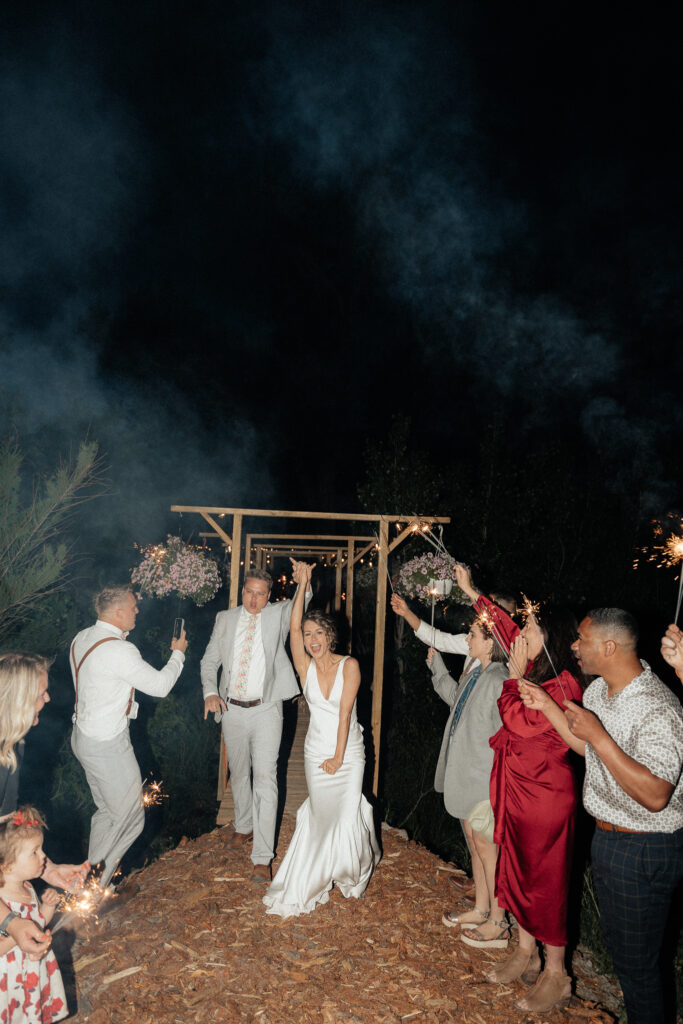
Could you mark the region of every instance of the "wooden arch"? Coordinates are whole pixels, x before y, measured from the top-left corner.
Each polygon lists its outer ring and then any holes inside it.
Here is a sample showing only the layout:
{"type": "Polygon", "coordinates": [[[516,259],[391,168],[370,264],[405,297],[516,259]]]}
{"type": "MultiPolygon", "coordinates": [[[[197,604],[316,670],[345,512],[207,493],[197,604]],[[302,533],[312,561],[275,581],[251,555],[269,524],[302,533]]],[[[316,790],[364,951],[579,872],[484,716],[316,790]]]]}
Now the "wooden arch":
{"type": "MultiPolygon", "coordinates": [[[[172,512],[199,514],[211,528],[211,536],[217,536],[231,554],[229,608],[237,607],[239,600],[242,570],[252,559],[252,552],[256,553],[266,545],[273,548],[296,548],[299,557],[313,556],[323,550],[338,554],[340,564],[346,554],[347,594],[346,613],[351,625],[353,604],[353,567],[363,557],[375,549],[378,557],[371,723],[375,757],[373,776],[373,792],[377,796],[379,779],[388,569],[388,555],[408,537],[431,525],[450,523],[450,517],[436,517],[411,515],[291,511],[225,507],[172,505],[172,512]],[[369,538],[354,532],[335,534],[246,534],[243,541],[244,518],[325,521],[348,523],[373,523],[377,525],[377,533],[369,538]],[[393,523],[400,531],[389,541],[389,527],[393,523]],[[231,516],[231,524],[219,522],[231,516]]],[[[221,765],[219,771],[218,798],[222,801],[225,790],[225,753],[221,743],[221,765]]],[[[342,573],[344,565],[337,565],[335,605],[340,607],[342,573]]]]}

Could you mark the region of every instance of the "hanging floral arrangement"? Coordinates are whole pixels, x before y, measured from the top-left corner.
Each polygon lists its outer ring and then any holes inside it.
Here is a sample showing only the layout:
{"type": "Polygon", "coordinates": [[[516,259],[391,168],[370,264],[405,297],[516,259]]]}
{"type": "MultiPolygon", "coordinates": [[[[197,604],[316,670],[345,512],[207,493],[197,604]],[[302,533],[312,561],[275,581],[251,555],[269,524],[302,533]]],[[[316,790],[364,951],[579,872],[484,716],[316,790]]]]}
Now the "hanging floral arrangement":
{"type": "Polygon", "coordinates": [[[186,543],[180,537],[168,535],[166,543],[148,546],[140,549],[142,557],[140,564],[132,571],[131,582],[139,587],[142,593],[154,597],[164,597],[176,595],[180,598],[190,598],[198,606],[202,606],[214,597],[221,584],[221,579],[217,564],[204,548],[186,543]]]}
{"type": "Polygon", "coordinates": [[[414,557],[402,566],[395,581],[395,591],[405,597],[416,598],[424,604],[431,604],[433,600],[445,603],[469,604],[470,600],[457,585],[455,570],[455,560],[445,554],[426,552],[424,554],[414,557]]]}

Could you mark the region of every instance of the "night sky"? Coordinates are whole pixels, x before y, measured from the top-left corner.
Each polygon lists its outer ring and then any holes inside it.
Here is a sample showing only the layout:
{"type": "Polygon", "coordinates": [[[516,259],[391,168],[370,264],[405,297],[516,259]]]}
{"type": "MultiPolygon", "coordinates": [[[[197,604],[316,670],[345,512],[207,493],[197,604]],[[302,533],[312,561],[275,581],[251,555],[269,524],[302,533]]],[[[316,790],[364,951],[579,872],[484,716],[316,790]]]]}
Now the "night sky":
{"type": "Polygon", "coordinates": [[[644,513],[658,514],[682,504],[676,454],[683,449],[678,34],[660,10],[611,4],[373,3],[81,2],[33,3],[5,4],[0,20],[0,403],[3,425],[48,460],[90,431],[104,451],[115,501],[107,510],[110,537],[159,540],[170,502],[353,511],[366,443],[387,433],[393,414],[412,415],[415,442],[447,469],[451,455],[475,459],[478,430],[494,412],[522,450],[539,431],[568,450],[587,445],[616,489],[640,489],[644,513]]]}

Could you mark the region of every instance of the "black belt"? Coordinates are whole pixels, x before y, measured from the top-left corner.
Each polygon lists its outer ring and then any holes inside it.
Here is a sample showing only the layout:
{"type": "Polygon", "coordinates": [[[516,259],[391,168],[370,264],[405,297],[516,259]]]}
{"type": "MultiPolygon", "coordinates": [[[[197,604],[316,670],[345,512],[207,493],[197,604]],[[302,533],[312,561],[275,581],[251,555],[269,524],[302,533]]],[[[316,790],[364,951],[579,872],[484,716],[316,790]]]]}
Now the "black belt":
{"type": "Polygon", "coordinates": [[[263,702],[261,698],[250,701],[242,701],[232,698],[228,698],[227,703],[238,706],[244,708],[251,708],[262,704],[263,702]]]}

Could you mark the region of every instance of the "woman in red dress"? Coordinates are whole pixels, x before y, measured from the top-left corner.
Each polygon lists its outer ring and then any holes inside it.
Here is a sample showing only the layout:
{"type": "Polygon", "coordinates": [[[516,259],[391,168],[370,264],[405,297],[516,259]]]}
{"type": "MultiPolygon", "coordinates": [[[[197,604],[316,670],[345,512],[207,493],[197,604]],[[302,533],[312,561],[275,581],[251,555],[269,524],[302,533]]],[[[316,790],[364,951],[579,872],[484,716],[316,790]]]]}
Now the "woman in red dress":
{"type": "Polygon", "coordinates": [[[581,675],[570,648],[576,634],[576,621],[568,611],[548,609],[537,617],[530,615],[522,632],[511,644],[510,677],[505,683],[498,704],[503,726],[490,741],[495,753],[491,781],[491,798],[495,819],[495,841],[500,847],[496,879],[496,894],[500,905],[512,913],[519,924],[519,946],[503,964],[486,976],[490,983],[506,983],[520,977],[529,984],[537,977],[536,987],[516,1004],[521,1010],[545,1011],[568,1000],[572,991],[564,963],[567,938],[567,904],[575,819],[578,795],[568,748],[541,712],[526,708],[519,695],[519,680],[524,678],[543,687],[561,707],[565,700],[582,701],[581,675]],[[541,976],[537,941],[545,945],[545,965],[541,976]]]}

